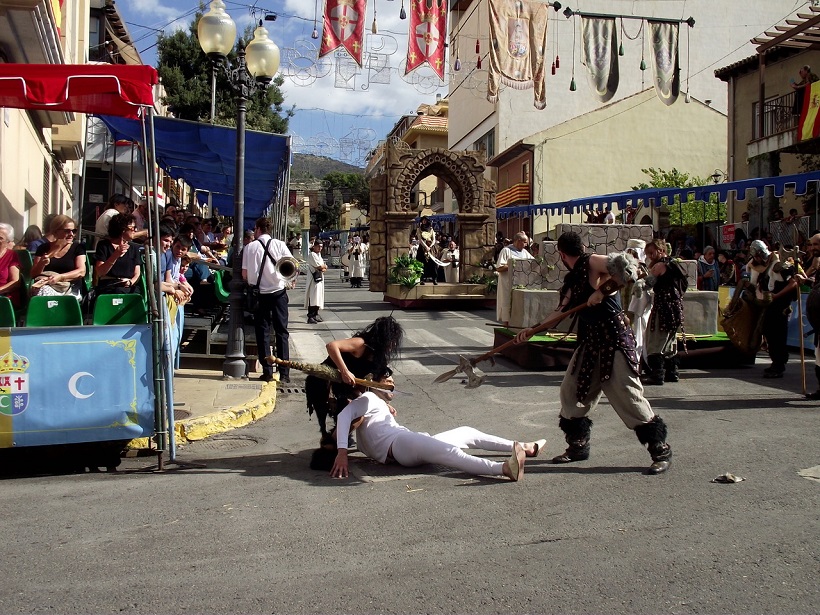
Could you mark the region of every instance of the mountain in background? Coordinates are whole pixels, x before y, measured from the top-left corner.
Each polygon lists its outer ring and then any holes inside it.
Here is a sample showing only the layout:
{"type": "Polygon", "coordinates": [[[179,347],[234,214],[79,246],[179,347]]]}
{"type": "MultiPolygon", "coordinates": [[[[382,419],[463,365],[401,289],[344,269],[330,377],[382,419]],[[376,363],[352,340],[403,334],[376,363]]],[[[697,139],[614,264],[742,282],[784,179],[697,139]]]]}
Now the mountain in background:
{"type": "Polygon", "coordinates": [[[293,164],[291,170],[291,181],[303,181],[311,179],[322,179],[328,174],[334,172],[356,174],[364,174],[364,169],[359,167],[326,157],[296,153],[293,157],[293,164]]]}

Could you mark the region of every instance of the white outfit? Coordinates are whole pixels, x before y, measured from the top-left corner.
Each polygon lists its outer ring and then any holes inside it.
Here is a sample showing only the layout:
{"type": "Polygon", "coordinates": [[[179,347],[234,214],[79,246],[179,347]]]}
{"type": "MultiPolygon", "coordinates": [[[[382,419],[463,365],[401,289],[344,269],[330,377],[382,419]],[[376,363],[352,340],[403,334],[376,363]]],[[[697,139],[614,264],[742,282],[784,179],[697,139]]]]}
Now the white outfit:
{"type": "Polygon", "coordinates": [[[513,449],[514,441],[486,434],[469,427],[461,427],[431,436],[425,433],[414,432],[398,424],[390,412],[386,402],[371,392],[367,392],[347,405],[337,418],[336,438],[338,448],[347,448],[351,423],[357,418],[364,417],[363,421],[356,431],[358,448],[367,456],[381,463],[388,462],[388,453],[400,466],[409,467],[430,463],[442,465],[475,475],[503,475],[503,463],[469,455],[460,449],[471,448],[510,453],[513,449]]]}
{"type": "MultiPolygon", "coordinates": [[[[97,220],[95,224],[95,233],[101,234],[104,237],[108,236],[108,227],[111,219],[120,213],[117,209],[111,208],[104,211],[97,220]]],[[[102,238],[98,236],[95,241],[95,245],[102,238]]]]}
{"type": "Polygon", "coordinates": [[[307,282],[305,292],[305,297],[304,308],[315,307],[324,309],[324,279],[320,282],[316,282],[313,278],[313,274],[320,267],[324,266],[324,262],[320,254],[311,250],[308,255],[307,259],[308,271],[307,282]]]}
{"type": "Polygon", "coordinates": [[[615,224],[615,216],[613,212],[609,210],[606,215],[604,219],[604,223],[607,224],[615,224]]]}
{"type": "MultiPolygon", "coordinates": [[[[497,273],[498,277],[497,299],[496,312],[496,320],[502,323],[509,321],[511,309],[511,279],[512,275],[511,268],[505,271],[497,273]]],[[[533,256],[526,250],[517,251],[512,243],[501,250],[496,262],[496,267],[500,267],[506,265],[512,266],[511,260],[532,260],[533,256]]]]}
{"type": "Polygon", "coordinates": [[[443,252],[442,261],[448,264],[445,270],[445,282],[450,283],[459,283],[459,276],[458,263],[460,259],[459,250],[458,248],[451,250],[449,248],[443,252]]]}
{"type": "Polygon", "coordinates": [[[350,278],[364,278],[365,268],[366,250],[361,243],[352,246],[349,252],[350,258],[350,278]]]}
{"type": "Polygon", "coordinates": [[[644,280],[638,280],[633,288],[632,296],[628,307],[628,311],[633,313],[632,327],[636,343],[636,348],[638,356],[646,359],[648,355],[646,351],[646,334],[652,307],[653,295],[652,291],[646,289],[644,280]]]}
{"type": "Polygon", "coordinates": [[[265,247],[270,239],[269,256],[265,261],[260,289],[261,294],[269,294],[286,288],[286,279],[278,275],[274,265],[279,259],[292,256],[285,243],[277,239],[271,239],[270,235],[264,234],[257,239],[245,246],[242,252],[242,269],[246,271],[248,285],[256,285],[259,269],[262,262],[265,247]]]}

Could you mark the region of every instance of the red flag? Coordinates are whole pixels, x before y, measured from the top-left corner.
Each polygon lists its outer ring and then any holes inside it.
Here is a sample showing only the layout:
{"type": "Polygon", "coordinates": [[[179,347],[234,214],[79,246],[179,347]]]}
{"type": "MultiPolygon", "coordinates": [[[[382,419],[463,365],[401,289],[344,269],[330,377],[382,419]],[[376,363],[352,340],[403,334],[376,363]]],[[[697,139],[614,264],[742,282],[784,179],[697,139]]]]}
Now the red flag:
{"type": "Polygon", "coordinates": [[[323,32],[322,41],[319,52],[319,58],[342,46],[351,55],[358,65],[362,66],[362,58],[366,5],[366,0],[326,0],[323,18],[323,32]]]}
{"type": "Polygon", "coordinates": [[[429,64],[436,74],[443,80],[444,74],[447,4],[446,0],[412,0],[410,6],[410,19],[408,41],[408,49],[405,75],[425,62],[429,64]]]}

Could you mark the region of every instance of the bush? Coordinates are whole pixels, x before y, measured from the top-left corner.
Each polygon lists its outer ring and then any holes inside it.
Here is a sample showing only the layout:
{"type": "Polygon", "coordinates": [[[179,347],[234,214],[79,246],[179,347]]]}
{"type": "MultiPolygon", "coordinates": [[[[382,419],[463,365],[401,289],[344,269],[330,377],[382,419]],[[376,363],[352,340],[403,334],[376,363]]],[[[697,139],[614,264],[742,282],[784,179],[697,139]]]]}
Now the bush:
{"type": "Polygon", "coordinates": [[[423,264],[409,255],[403,255],[396,258],[389,272],[388,282],[392,284],[399,284],[404,287],[410,289],[414,287],[420,282],[423,271],[423,264]]]}

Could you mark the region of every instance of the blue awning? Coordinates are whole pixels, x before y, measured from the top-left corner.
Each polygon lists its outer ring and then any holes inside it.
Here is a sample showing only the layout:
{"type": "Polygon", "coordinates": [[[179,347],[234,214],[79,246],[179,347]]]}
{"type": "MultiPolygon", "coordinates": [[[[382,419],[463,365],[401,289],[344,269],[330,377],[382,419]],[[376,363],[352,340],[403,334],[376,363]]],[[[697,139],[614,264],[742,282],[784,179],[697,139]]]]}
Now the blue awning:
{"type": "Polygon", "coordinates": [[[647,205],[659,208],[666,200],[670,204],[674,203],[676,198],[685,203],[690,193],[698,201],[708,201],[711,194],[716,194],[721,203],[725,203],[732,192],[738,201],[746,200],[747,191],[752,190],[758,198],[763,198],[766,188],[771,187],[776,198],[784,197],[787,188],[791,186],[795,195],[806,195],[809,182],[820,183],[820,171],[812,171],[806,173],[773,177],[749,179],[717,184],[686,188],[653,188],[589,197],[584,197],[560,202],[503,207],[496,210],[496,219],[506,219],[514,217],[526,217],[545,214],[578,213],[588,209],[602,211],[609,205],[624,209],[629,201],[635,207],[640,199],[647,205]]]}
{"type": "MultiPolygon", "coordinates": [[[[156,117],[154,121],[157,164],[174,179],[182,179],[198,192],[197,197],[201,202],[207,202],[207,192],[212,193],[212,204],[223,215],[233,215],[236,161],[236,129],[172,118],[156,117]]],[[[289,137],[281,135],[248,130],[246,135],[245,182],[245,222],[249,223],[261,216],[287,187],[284,182],[290,161],[289,137]]],[[[102,120],[116,137],[142,142],[142,127],[139,121],[110,116],[101,116],[102,120]]]]}

